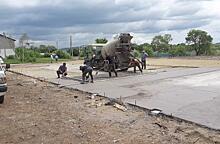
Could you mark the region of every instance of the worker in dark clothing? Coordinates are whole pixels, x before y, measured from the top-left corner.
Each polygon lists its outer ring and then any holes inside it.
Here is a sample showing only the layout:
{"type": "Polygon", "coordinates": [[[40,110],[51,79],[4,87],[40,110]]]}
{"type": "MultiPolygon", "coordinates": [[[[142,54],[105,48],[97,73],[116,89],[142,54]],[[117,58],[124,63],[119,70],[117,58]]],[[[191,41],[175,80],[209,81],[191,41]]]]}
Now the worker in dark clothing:
{"type": "Polygon", "coordinates": [[[142,69],[146,69],[146,60],[148,56],[148,55],[144,50],[142,53],[141,59],[142,65],[142,69]]]}
{"type": "Polygon", "coordinates": [[[85,83],[85,79],[88,79],[86,77],[88,73],[91,79],[91,83],[93,83],[93,74],[92,76],[93,68],[91,66],[85,65],[84,66],[80,66],[80,70],[82,71],[82,80],[81,84],[84,84],[85,83]]]}
{"type": "Polygon", "coordinates": [[[141,68],[139,60],[138,60],[134,58],[132,58],[130,62],[129,67],[134,67],[134,73],[136,73],[136,68],[137,66],[142,74],[142,68],[141,68]]]}
{"type": "Polygon", "coordinates": [[[108,67],[109,77],[113,76],[111,74],[112,70],[114,72],[116,77],[118,76],[117,73],[117,71],[115,69],[116,65],[115,64],[115,59],[113,56],[112,58],[109,56],[107,56],[106,59],[108,62],[108,67]]]}
{"type": "Polygon", "coordinates": [[[63,78],[64,77],[67,75],[67,70],[66,63],[63,63],[63,65],[61,65],[57,71],[57,75],[59,79],[60,77],[61,74],[63,78]]]}

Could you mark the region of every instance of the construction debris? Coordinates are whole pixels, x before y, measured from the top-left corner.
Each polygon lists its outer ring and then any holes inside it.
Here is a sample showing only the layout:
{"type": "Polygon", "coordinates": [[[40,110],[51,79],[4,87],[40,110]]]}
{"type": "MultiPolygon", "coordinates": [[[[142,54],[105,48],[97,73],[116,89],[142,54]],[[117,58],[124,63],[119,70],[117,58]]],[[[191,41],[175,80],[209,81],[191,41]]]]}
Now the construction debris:
{"type": "Polygon", "coordinates": [[[153,109],[150,111],[152,115],[157,115],[161,113],[161,110],[157,109],[153,109]]]}
{"type": "Polygon", "coordinates": [[[119,103],[115,103],[113,106],[120,110],[125,111],[127,111],[127,108],[123,106],[118,104],[119,103]]]}
{"type": "Polygon", "coordinates": [[[153,123],[161,128],[165,129],[169,129],[167,127],[157,122],[153,123]]]}

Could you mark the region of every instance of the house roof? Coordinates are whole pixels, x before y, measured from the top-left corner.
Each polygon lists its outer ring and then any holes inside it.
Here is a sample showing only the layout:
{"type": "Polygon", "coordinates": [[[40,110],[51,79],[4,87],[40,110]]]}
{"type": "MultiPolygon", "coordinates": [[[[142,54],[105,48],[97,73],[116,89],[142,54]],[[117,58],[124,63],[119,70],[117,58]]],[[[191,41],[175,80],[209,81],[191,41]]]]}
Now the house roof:
{"type": "Polygon", "coordinates": [[[0,37],[5,37],[11,40],[16,41],[15,39],[8,37],[2,34],[0,34],[0,37]]]}

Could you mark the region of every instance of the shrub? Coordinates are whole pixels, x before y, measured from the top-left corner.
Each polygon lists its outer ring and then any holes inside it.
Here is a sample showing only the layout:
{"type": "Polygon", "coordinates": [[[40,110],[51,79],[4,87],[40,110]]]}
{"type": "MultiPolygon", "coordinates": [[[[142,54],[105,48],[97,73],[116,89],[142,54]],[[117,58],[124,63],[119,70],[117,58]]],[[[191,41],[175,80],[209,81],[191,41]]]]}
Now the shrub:
{"type": "Polygon", "coordinates": [[[19,60],[25,62],[36,62],[36,58],[40,58],[41,57],[40,53],[30,49],[22,48],[16,48],[15,53],[18,59],[19,60]]]}
{"type": "Polygon", "coordinates": [[[36,60],[36,57],[31,57],[29,56],[25,58],[25,62],[36,62],[37,58],[36,60]]]}
{"type": "Polygon", "coordinates": [[[44,53],[43,57],[46,58],[50,57],[51,54],[47,53],[44,53]]]}
{"type": "Polygon", "coordinates": [[[169,50],[169,54],[172,56],[186,56],[187,55],[186,51],[187,53],[187,50],[185,46],[177,45],[178,46],[174,46],[169,50]]]}
{"type": "Polygon", "coordinates": [[[146,46],[143,47],[144,50],[148,55],[149,56],[151,57],[154,56],[153,52],[154,54],[152,47],[146,46]]]}
{"type": "Polygon", "coordinates": [[[141,57],[140,56],[140,52],[136,50],[134,50],[133,54],[135,58],[141,57]]]}
{"type": "Polygon", "coordinates": [[[157,57],[169,57],[171,55],[167,52],[156,52],[158,51],[154,52],[154,56],[157,57]]]}
{"type": "Polygon", "coordinates": [[[15,59],[15,56],[14,55],[10,55],[6,58],[9,59],[15,59]]]}
{"type": "Polygon", "coordinates": [[[54,52],[59,56],[57,57],[65,59],[70,59],[71,57],[68,53],[61,50],[58,50],[54,52]]]}

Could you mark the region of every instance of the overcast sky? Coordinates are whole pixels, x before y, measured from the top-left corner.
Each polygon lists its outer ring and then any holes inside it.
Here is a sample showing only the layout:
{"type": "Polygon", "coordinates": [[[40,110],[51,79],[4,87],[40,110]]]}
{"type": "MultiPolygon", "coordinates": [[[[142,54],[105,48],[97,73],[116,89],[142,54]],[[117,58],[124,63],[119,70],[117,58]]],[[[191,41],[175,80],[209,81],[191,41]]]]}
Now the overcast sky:
{"type": "Polygon", "coordinates": [[[84,44],[93,43],[97,37],[105,37],[110,40],[115,33],[128,32],[134,36],[133,42],[138,43],[151,42],[152,38],[156,35],[168,33],[173,35],[173,43],[185,42],[185,37],[188,31],[192,29],[199,29],[204,30],[213,36],[215,42],[220,42],[220,0],[0,0],[0,33],[5,32],[18,40],[22,33],[27,33],[30,38],[37,44],[41,43],[42,44],[55,44],[55,41],[59,40],[59,47],[69,47],[69,36],[73,35],[73,45],[76,46],[84,44]]]}

